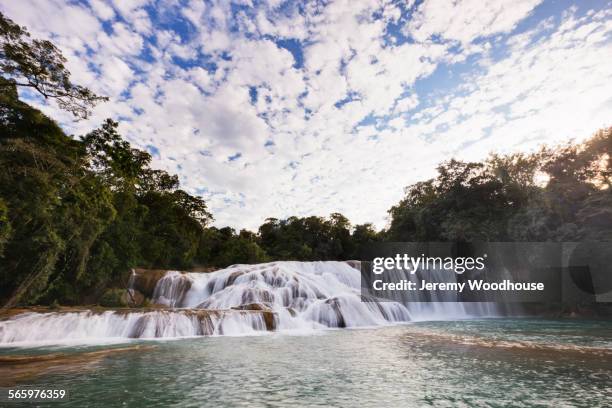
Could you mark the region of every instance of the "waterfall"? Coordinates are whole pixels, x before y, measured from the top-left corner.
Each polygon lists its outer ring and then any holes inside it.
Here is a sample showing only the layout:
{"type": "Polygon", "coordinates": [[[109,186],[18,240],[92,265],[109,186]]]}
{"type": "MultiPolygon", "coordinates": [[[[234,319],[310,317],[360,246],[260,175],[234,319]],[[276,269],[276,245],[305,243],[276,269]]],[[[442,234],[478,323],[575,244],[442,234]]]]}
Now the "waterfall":
{"type": "Polygon", "coordinates": [[[275,262],[266,264],[250,265],[237,265],[211,273],[182,273],[174,270],[167,273],[158,281],[153,294],[153,302],[167,306],[193,309],[216,310],[248,309],[255,310],[268,310],[274,313],[277,319],[276,330],[310,330],[322,328],[338,328],[382,325],[397,322],[410,321],[410,314],[404,306],[396,302],[362,302],[360,289],[361,281],[360,272],[344,262],[275,262]]]}
{"type": "MultiPolygon", "coordinates": [[[[500,315],[497,303],[493,300],[485,302],[468,302],[462,301],[460,294],[454,291],[396,291],[382,290],[376,292],[380,298],[395,301],[405,305],[409,310],[413,321],[448,320],[463,319],[475,317],[494,317],[500,315]]],[[[406,281],[413,282],[418,288],[422,279],[435,283],[458,283],[460,275],[451,269],[437,268],[430,268],[426,270],[419,269],[414,273],[408,270],[389,269],[385,273],[385,282],[397,282],[406,281]]]]}
{"type": "Polygon", "coordinates": [[[226,313],[222,311],[200,313],[188,311],[160,310],[161,311],[139,312],[107,311],[98,313],[93,311],[36,313],[23,313],[0,323],[0,346],[17,346],[21,345],[32,346],[62,343],[81,343],[138,338],[172,338],[211,335],[236,335],[253,334],[267,330],[266,323],[263,315],[247,312],[226,313]]]}
{"type": "MultiPolygon", "coordinates": [[[[483,306],[440,302],[448,299],[431,298],[422,300],[428,303],[408,302],[390,296],[385,300],[361,295],[361,272],[345,262],[276,262],[252,265],[236,265],[210,273],[190,273],[175,271],[162,272],[152,287],[150,275],[146,279],[150,293],[146,294],[157,307],[142,309],[123,309],[111,311],[78,310],[40,313],[32,312],[22,314],[0,321],[0,346],[27,344],[59,343],[69,341],[86,341],[104,339],[153,338],[167,338],[210,335],[242,335],[261,334],[268,331],[303,332],[332,328],[371,327],[434,318],[464,318],[473,315],[487,315],[492,313],[483,306]]],[[[132,294],[137,288],[133,274],[128,288],[132,294]]]]}

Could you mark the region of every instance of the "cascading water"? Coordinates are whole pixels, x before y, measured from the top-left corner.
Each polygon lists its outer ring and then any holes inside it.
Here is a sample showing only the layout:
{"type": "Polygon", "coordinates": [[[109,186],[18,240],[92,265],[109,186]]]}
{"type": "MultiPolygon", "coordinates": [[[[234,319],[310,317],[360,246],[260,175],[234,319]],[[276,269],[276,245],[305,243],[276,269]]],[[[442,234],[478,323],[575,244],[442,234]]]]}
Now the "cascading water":
{"type": "MultiPolygon", "coordinates": [[[[274,262],[254,265],[237,265],[210,273],[186,273],[168,270],[156,283],[151,296],[152,302],[161,306],[154,310],[127,309],[101,312],[87,311],[36,313],[25,313],[0,322],[0,346],[26,344],[34,342],[55,343],[70,341],[88,341],[104,339],[177,337],[211,335],[250,335],[272,330],[301,332],[329,328],[377,326],[433,318],[464,318],[473,315],[489,315],[492,311],[477,307],[473,310],[460,303],[438,303],[439,298],[423,299],[431,303],[403,303],[369,298],[365,302],[361,295],[361,272],[344,262],[274,262]]],[[[128,290],[134,294],[134,277],[128,290]]]]}
{"type": "Polygon", "coordinates": [[[229,313],[222,311],[204,311],[200,313],[193,311],[159,310],[161,311],[139,312],[107,311],[98,313],[91,311],[60,313],[25,313],[0,323],[0,345],[34,345],[53,344],[59,342],[84,342],[131,338],[170,338],[209,335],[235,335],[252,334],[266,330],[266,323],[262,315],[249,312],[229,313]]]}
{"type": "MultiPolygon", "coordinates": [[[[383,299],[396,301],[407,306],[410,312],[413,321],[449,320],[475,317],[490,317],[499,316],[498,306],[496,302],[463,302],[459,293],[455,291],[395,291],[383,290],[376,293],[383,299]]],[[[456,274],[452,269],[431,268],[426,270],[420,269],[413,273],[408,270],[388,269],[386,273],[388,282],[399,282],[404,281],[413,282],[417,288],[423,279],[433,283],[457,283],[460,275],[456,274]]]]}
{"type": "Polygon", "coordinates": [[[270,310],[277,315],[277,329],[311,329],[333,327],[351,327],[383,325],[392,322],[410,321],[410,315],[405,306],[395,302],[362,302],[360,290],[360,272],[343,262],[277,262],[257,265],[238,265],[211,273],[191,273],[169,272],[157,284],[153,297],[154,302],[168,306],[212,310],[243,309],[270,310]]]}

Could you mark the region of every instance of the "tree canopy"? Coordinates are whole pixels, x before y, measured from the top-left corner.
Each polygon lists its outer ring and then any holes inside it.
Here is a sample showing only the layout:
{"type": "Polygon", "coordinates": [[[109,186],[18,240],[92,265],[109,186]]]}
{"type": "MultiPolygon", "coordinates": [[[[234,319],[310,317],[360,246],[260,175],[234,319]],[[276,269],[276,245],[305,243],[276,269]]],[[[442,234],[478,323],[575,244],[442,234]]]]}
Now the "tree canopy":
{"type": "Polygon", "coordinates": [[[612,239],[612,191],[610,187],[612,166],[612,128],[597,131],[592,138],[581,144],[571,143],[555,148],[544,148],[533,154],[493,155],[481,163],[468,163],[452,160],[439,165],[437,178],[411,185],[406,190],[405,198],[389,210],[390,224],[385,234],[386,239],[400,241],[565,241],[589,239],[612,239]]]}
{"type": "Polygon", "coordinates": [[[119,134],[119,124],[110,119],[80,138],[69,137],[54,120],[18,98],[17,86],[31,87],[49,98],[56,98],[62,107],[79,117],[87,117],[90,108],[102,98],[71,82],[61,54],[49,41],[31,39],[27,31],[0,14],[0,223],[0,303],[7,307],[19,304],[76,304],[99,302],[108,288],[125,287],[132,267],[186,269],[277,260],[337,260],[362,259],[371,243],[386,241],[547,241],[612,240],[612,128],[601,130],[584,143],[570,143],[556,148],[546,147],[533,154],[492,155],[482,162],[447,161],[439,165],[437,177],[407,186],[405,197],[389,210],[388,227],[379,232],[370,224],[352,225],[345,215],[269,218],[254,232],[210,225],[213,219],[205,200],[182,189],[177,176],[153,167],[151,154],[134,147],[119,134]]]}
{"type": "Polygon", "coordinates": [[[60,108],[72,113],[77,119],[83,119],[88,117],[92,108],[100,101],[108,100],[108,98],[97,95],[87,88],[72,83],[70,73],[65,66],[66,60],[59,49],[49,40],[32,39],[27,29],[16,24],[0,12],[0,89],[4,92],[10,91],[13,86],[32,88],[46,99],[52,99],[56,100],[60,108]]]}

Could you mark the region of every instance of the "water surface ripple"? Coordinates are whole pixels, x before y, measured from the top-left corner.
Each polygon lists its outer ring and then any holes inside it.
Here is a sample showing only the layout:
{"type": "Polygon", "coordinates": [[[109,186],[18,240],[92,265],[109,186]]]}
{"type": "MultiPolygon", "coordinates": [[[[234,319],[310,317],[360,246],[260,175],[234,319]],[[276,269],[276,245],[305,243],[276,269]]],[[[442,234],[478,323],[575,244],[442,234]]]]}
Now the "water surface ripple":
{"type": "MultiPolygon", "coordinates": [[[[43,375],[19,378],[17,384],[46,385],[69,388],[70,401],[53,403],[52,407],[105,407],[120,406],[137,407],[266,406],[416,407],[427,406],[493,407],[597,407],[612,406],[612,322],[589,322],[524,319],[483,319],[466,321],[417,323],[401,326],[354,330],[332,330],[306,335],[273,334],[251,337],[208,337],[170,341],[131,342],[138,344],[155,345],[156,348],[109,354],[103,358],[69,367],[51,369],[43,375]]],[[[92,351],[95,347],[48,349],[1,349],[1,354],[92,351]]]]}

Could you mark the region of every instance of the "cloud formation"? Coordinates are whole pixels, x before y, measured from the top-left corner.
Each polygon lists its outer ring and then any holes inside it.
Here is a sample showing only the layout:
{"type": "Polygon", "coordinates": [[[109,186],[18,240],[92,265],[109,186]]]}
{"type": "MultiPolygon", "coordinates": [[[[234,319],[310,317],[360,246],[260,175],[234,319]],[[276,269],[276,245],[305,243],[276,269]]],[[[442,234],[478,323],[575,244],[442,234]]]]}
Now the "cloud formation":
{"type": "Polygon", "coordinates": [[[82,134],[96,127],[106,116],[121,120],[121,132],[136,146],[154,152],[154,166],[179,174],[185,189],[206,198],[219,225],[255,228],[266,218],[341,212],[357,223],[372,222],[384,227],[387,209],[401,198],[405,186],[433,175],[437,164],[452,157],[477,161],[493,151],[502,152],[532,149],[543,143],[556,143],[572,137],[586,137],[599,127],[610,125],[612,72],[608,60],[612,52],[612,9],[606,4],[551,2],[538,0],[394,2],[389,0],[309,2],[261,1],[93,0],[76,3],[68,0],[0,0],[0,9],[17,22],[27,26],[35,36],[53,39],[65,53],[75,81],[111,97],[112,101],[97,107],[90,121],[75,123],[64,113],[27,93],[23,95],[62,123],[69,133],[82,134]]]}

